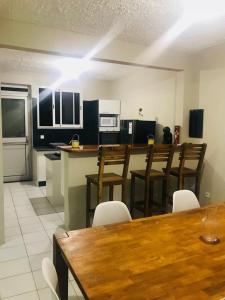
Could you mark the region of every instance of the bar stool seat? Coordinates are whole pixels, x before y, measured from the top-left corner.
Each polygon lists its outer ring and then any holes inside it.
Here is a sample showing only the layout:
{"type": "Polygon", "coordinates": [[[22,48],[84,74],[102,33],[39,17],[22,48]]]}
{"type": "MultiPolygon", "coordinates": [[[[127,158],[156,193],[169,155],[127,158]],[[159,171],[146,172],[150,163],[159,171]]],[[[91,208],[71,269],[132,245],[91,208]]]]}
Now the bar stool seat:
{"type": "MultiPolygon", "coordinates": [[[[162,178],[166,176],[165,173],[157,170],[152,169],[150,172],[150,179],[154,180],[153,177],[155,178],[159,177],[157,178],[162,178]]],[[[130,173],[135,175],[135,176],[139,178],[144,179],[146,175],[146,170],[133,170],[131,171],[130,172],[130,173]]]]}
{"type": "MultiPolygon", "coordinates": [[[[196,170],[195,170],[188,168],[184,167],[182,172],[185,176],[189,176],[187,175],[193,176],[197,174],[196,170]]],[[[170,174],[175,176],[179,176],[179,167],[175,167],[171,168],[170,174]]]]}
{"type": "MultiPolygon", "coordinates": [[[[117,174],[113,173],[105,173],[102,178],[102,182],[104,186],[111,185],[119,185],[123,183],[123,177],[117,174]]],[[[86,178],[92,183],[98,186],[99,178],[98,174],[89,174],[91,175],[86,175],[86,178]]]]}

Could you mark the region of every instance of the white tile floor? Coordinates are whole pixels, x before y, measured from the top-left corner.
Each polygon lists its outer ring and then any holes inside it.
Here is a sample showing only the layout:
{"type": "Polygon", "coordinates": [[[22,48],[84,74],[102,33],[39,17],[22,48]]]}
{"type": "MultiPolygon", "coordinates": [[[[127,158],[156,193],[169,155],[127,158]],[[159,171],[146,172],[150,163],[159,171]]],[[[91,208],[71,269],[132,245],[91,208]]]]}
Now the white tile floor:
{"type": "MultiPolygon", "coordinates": [[[[29,198],[46,197],[45,187],[40,188],[35,186],[30,182],[10,183],[4,184],[5,216],[5,231],[6,239],[5,244],[0,246],[0,299],[17,300],[51,300],[51,293],[42,276],[41,267],[41,261],[46,256],[52,259],[52,236],[54,232],[62,230],[64,213],[56,213],[37,217],[30,202],[29,198]]],[[[76,283],[70,275],[69,290],[70,299],[74,299],[78,300],[84,299],[76,283]]]]}

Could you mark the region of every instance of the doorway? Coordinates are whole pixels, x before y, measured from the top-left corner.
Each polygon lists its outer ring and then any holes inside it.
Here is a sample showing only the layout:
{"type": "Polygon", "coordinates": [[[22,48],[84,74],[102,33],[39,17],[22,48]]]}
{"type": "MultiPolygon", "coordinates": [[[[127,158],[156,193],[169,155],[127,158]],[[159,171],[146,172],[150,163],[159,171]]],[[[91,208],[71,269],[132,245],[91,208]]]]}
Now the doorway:
{"type": "Polygon", "coordinates": [[[3,86],[1,89],[2,120],[3,153],[3,159],[4,181],[5,182],[28,180],[30,179],[30,146],[28,112],[28,88],[13,87],[9,87],[3,86]]]}

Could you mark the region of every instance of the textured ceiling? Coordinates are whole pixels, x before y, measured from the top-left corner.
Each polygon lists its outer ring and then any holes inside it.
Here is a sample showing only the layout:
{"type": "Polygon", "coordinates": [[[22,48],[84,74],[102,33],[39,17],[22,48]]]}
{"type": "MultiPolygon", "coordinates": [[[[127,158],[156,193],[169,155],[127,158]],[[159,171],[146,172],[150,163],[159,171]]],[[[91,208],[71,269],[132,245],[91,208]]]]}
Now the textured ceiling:
{"type": "MultiPolygon", "coordinates": [[[[117,39],[140,44],[149,45],[154,41],[161,37],[179,18],[182,14],[182,0],[0,0],[0,18],[47,26],[95,36],[102,36],[117,24],[118,35],[117,39]]],[[[178,37],[174,43],[173,47],[187,51],[196,51],[225,41],[225,19],[221,18],[210,23],[200,23],[190,27],[178,37]]]]}
{"type": "MultiPolygon", "coordinates": [[[[15,50],[5,49],[0,49],[0,70],[3,71],[29,72],[42,74],[46,73],[58,76],[60,76],[60,72],[56,69],[56,62],[63,58],[57,56],[41,54],[34,53],[15,50]]],[[[120,65],[107,63],[97,62],[91,61],[91,69],[86,73],[82,75],[88,78],[96,79],[101,80],[114,80],[122,77],[130,73],[133,68],[137,69],[136,67],[120,65]]],[[[139,70],[142,68],[138,68],[139,70]]],[[[148,71],[151,72],[151,70],[148,71]]]]}
{"type": "Polygon", "coordinates": [[[0,0],[0,17],[13,20],[49,26],[76,32],[92,35],[102,35],[110,30],[113,24],[118,22],[123,30],[119,37],[120,39],[139,43],[148,43],[155,38],[173,24],[174,20],[178,18],[180,10],[176,0],[6,0],[0,0]]]}

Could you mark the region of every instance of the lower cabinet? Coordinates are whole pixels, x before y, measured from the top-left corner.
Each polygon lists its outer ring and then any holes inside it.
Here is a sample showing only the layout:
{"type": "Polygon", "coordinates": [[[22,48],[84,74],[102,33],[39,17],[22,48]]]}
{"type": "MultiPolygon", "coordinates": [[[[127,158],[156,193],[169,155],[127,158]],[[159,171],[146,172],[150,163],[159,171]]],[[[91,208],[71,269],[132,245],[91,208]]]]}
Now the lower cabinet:
{"type": "Polygon", "coordinates": [[[33,159],[33,181],[37,186],[41,186],[46,185],[46,159],[45,154],[55,153],[56,152],[55,150],[51,151],[38,151],[34,149],[33,150],[33,155],[32,153],[33,159]]]}

